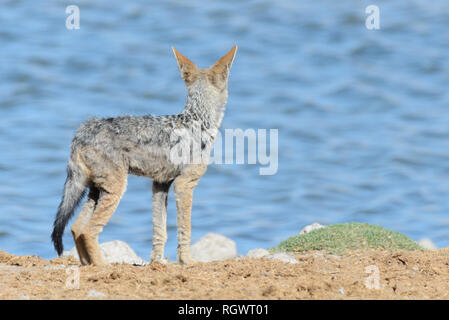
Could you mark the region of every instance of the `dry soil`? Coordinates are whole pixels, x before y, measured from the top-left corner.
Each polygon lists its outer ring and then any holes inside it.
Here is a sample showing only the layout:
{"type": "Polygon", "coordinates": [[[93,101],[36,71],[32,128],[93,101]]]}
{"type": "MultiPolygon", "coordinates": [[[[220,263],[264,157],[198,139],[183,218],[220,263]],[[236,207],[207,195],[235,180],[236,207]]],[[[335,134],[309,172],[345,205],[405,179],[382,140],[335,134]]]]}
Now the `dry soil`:
{"type": "Polygon", "coordinates": [[[321,252],[294,255],[299,263],[293,264],[265,259],[241,259],[184,266],[174,263],[165,265],[157,263],[144,266],[136,266],[121,264],[114,264],[106,267],[80,266],[74,258],[59,258],[48,261],[36,256],[16,256],[0,251],[0,299],[223,299],[228,300],[239,299],[449,299],[449,248],[431,251],[399,251],[395,252],[378,250],[353,252],[343,256],[328,255],[321,252]]]}

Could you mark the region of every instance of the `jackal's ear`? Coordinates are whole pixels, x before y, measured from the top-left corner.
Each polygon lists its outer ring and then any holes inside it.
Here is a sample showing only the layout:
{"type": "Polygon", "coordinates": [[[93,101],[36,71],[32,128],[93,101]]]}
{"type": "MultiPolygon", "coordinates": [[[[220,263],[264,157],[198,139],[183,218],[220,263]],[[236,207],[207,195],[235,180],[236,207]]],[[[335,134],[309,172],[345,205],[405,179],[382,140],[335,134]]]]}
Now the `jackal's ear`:
{"type": "Polygon", "coordinates": [[[238,47],[234,46],[228,53],[221,58],[211,67],[210,66],[209,76],[209,80],[215,85],[219,84],[218,83],[218,82],[225,83],[229,75],[229,71],[232,65],[238,47]]]}
{"type": "Polygon", "coordinates": [[[186,84],[190,84],[190,83],[194,82],[198,75],[198,69],[196,65],[190,60],[177,51],[174,47],[172,47],[181,75],[182,78],[186,84]]]}

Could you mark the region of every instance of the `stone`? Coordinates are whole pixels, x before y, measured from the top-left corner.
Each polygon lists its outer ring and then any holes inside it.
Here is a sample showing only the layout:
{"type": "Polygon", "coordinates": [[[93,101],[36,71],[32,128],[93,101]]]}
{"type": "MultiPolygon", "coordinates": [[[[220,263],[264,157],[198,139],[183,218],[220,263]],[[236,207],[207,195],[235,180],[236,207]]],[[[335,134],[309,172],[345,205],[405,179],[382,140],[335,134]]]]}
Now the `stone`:
{"type": "Polygon", "coordinates": [[[313,223],[304,227],[299,233],[300,235],[306,234],[312,231],[326,227],[326,226],[320,224],[316,222],[314,223],[313,223]]]}
{"type": "Polygon", "coordinates": [[[436,245],[433,243],[431,239],[427,238],[422,238],[424,239],[419,240],[418,244],[422,247],[429,250],[436,250],[438,249],[436,245]]]}
{"type": "MultiPolygon", "coordinates": [[[[100,245],[101,252],[103,257],[107,262],[112,263],[125,263],[135,265],[144,265],[148,263],[137,255],[131,247],[126,243],[122,241],[118,240],[112,240],[114,241],[105,242],[100,245]]],[[[74,256],[79,262],[79,257],[76,248],[76,246],[69,251],[64,251],[63,257],[74,256]]]]}
{"type": "Polygon", "coordinates": [[[280,252],[281,253],[276,253],[265,256],[263,258],[276,260],[282,261],[288,263],[296,264],[299,262],[291,255],[286,253],[280,252]]]}
{"type": "Polygon", "coordinates": [[[103,292],[97,291],[93,289],[92,289],[87,293],[86,298],[105,298],[106,296],[103,292]]]}
{"type": "Polygon", "coordinates": [[[212,233],[208,233],[194,244],[191,247],[191,257],[195,260],[199,262],[205,262],[218,261],[235,258],[237,255],[237,250],[236,243],[232,240],[224,236],[218,234],[212,233]]]}
{"type": "Polygon", "coordinates": [[[262,258],[270,254],[266,249],[258,248],[250,250],[249,250],[246,255],[246,258],[256,258],[254,259],[262,258]]]}

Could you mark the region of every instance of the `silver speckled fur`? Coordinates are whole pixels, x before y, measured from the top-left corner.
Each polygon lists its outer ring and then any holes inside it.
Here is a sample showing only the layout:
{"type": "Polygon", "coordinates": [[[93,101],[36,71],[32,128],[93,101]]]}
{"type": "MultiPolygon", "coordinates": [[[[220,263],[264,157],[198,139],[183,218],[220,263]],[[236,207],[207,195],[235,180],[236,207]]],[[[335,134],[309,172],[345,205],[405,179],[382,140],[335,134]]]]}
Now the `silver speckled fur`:
{"type": "Polygon", "coordinates": [[[68,164],[68,173],[63,196],[55,221],[52,238],[58,254],[62,253],[62,234],[67,223],[88,187],[89,197],[72,229],[80,259],[83,264],[106,264],[98,252],[98,235],[114,211],[126,188],[126,175],[131,174],[153,178],[153,244],[152,261],[163,261],[163,249],[166,239],[166,217],[167,193],[174,181],[178,215],[178,255],[181,263],[192,263],[189,250],[190,240],[190,214],[193,190],[199,179],[206,169],[210,152],[223,117],[228,95],[227,80],[237,47],[234,48],[210,68],[198,69],[196,65],[173,48],[182,77],[188,89],[187,99],[185,108],[180,114],[163,116],[128,116],[101,119],[93,118],[82,124],[76,133],[71,145],[71,152],[68,164]],[[173,161],[172,154],[178,147],[192,144],[200,146],[202,151],[202,163],[181,162],[173,161]]]}

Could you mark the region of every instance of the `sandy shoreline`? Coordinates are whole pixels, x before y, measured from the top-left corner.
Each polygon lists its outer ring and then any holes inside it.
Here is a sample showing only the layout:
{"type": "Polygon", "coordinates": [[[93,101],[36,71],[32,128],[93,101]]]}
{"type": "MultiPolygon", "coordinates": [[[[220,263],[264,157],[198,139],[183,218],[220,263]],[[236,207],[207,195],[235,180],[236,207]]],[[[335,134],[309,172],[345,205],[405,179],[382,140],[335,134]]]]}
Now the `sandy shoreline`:
{"type": "Polygon", "coordinates": [[[314,252],[295,256],[299,263],[293,264],[267,259],[245,259],[206,263],[183,266],[173,263],[167,265],[155,264],[144,266],[135,266],[123,264],[113,264],[107,267],[79,266],[74,258],[59,258],[48,261],[35,256],[16,256],[0,251],[0,277],[2,285],[0,289],[0,299],[255,299],[449,299],[449,248],[432,251],[401,251],[393,252],[377,250],[354,252],[341,257],[314,252]],[[373,288],[376,284],[376,270],[378,270],[379,289],[373,288]],[[79,276],[79,282],[75,281],[77,271],[79,276]]]}

